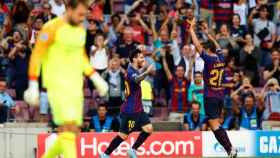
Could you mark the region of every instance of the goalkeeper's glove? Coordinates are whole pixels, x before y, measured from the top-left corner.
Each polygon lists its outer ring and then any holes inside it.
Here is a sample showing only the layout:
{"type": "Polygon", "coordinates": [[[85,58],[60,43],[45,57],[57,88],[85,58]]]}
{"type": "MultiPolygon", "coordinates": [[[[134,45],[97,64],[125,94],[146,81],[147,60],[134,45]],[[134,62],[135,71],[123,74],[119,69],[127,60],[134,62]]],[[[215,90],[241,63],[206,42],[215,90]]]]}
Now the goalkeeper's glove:
{"type": "Polygon", "coordinates": [[[39,86],[38,81],[30,80],[29,82],[29,86],[27,90],[24,93],[24,97],[25,103],[26,101],[29,105],[34,106],[39,106],[39,86]]]}
{"type": "Polygon", "coordinates": [[[91,80],[95,86],[100,96],[105,96],[107,94],[108,90],[108,85],[106,81],[96,72],[94,73],[90,76],[90,78],[91,80]]]}

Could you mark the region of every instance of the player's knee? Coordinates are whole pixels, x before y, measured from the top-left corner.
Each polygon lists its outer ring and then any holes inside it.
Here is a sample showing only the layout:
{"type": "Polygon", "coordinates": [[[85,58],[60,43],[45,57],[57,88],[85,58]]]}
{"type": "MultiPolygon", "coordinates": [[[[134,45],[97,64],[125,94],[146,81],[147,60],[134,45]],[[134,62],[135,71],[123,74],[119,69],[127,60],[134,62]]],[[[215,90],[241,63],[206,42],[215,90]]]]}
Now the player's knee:
{"type": "Polygon", "coordinates": [[[119,133],[118,135],[124,140],[126,140],[128,137],[128,135],[123,133],[119,133]]]}
{"type": "Polygon", "coordinates": [[[73,122],[70,122],[66,123],[59,127],[59,132],[68,132],[79,133],[80,131],[80,129],[78,125],[75,125],[77,124],[73,122]]]}
{"type": "Polygon", "coordinates": [[[143,128],[143,132],[144,131],[147,133],[152,133],[153,131],[153,126],[151,125],[147,125],[147,126],[143,128]]]}

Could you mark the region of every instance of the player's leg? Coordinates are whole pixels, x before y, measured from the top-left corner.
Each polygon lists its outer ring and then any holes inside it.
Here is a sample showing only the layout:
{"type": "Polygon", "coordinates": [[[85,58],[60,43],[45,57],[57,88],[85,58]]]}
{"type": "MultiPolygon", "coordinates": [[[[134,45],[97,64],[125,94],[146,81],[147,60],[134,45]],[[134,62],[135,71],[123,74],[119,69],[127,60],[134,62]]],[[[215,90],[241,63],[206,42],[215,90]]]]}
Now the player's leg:
{"type": "Polygon", "coordinates": [[[83,113],[83,108],[82,104],[83,102],[82,97],[82,93],[76,92],[77,91],[67,92],[62,92],[56,89],[57,90],[53,91],[48,90],[48,97],[49,99],[52,112],[54,121],[59,127],[58,128],[58,133],[59,131],[58,137],[54,145],[44,156],[44,158],[54,158],[53,155],[60,155],[60,154],[64,156],[64,158],[77,158],[76,139],[77,134],[79,131],[79,127],[82,123],[83,113]]]}
{"type": "Polygon", "coordinates": [[[135,124],[135,121],[134,121],[128,117],[124,114],[121,114],[120,119],[121,117],[120,126],[120,131],[116,137],[114,138],[113,139],[108,147],[104,153],[99,157],[104,158],[110,157],[109,156],[114,150],[124,141],[126,140],[130,132],[133,128],[135,124]]]}
{"type": "Polygon", "coordinates": [[[142,127],[142,130],[133,146],[132,145],[132,149],[137,150],[145,141],[151,134],[153,131],[153,127],[150,121],[149,116],[145,113],[143,112],[140,117],[139,123],[142,127]]]}
{"type": "Polygon", "coordinates": [[[137,158],[137,156],[136,152],[139,147],[144,143],[151,134],[153,131],[153,127],[150,121],[149,117],[147,113],[143,112],[139,117],[136,124],[140,126],[142,130],[137,139],[132,147],[132,149],[128,150],[128,156],[131,158],[137,158]]]}
{"type": "Polygon", "coordinates": [[[228,155],[230,154],[232,149],[232,145],[226,132],[221,126],[219,119],[221,114],[222,108],[222,101],[219,101],[219,99],[213,98],[205,98],[205,110],[206,114],[208,117],[208,122],[212,131],[213,131],[214,135],[217,140],[224,148],[228,154],[228,155]]]}

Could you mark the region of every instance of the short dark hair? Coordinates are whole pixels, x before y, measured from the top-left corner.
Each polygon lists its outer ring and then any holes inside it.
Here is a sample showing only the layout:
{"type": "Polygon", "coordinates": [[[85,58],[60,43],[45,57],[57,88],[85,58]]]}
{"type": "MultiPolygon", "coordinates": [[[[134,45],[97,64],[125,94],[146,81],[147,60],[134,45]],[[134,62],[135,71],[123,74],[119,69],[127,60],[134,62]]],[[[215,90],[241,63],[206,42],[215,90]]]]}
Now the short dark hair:
{"type": "Polygon", "coordinates": [[[195,70],[194,75],[197,74],[203,75],[204,74],[200,71],[196,71],[195,70]]]}
{"type": "Polygon", "coordinates": [[[207,41],[202,44],[205,49],[208,49],[214,53],[216,52],[216,47],[214,42],[210,40],[207,41]]]}
{"type": "Polygon", "coordinates": [[[104,107],[107,111],[107,105],[103,103],[102,103],[98,105],[97,109],[104,107]]]}
{"type": "Polygon", "coordinates": [[[191,101],[190,104],[191,108],[193,104],[199,105],[199,107],[201,107],[200,102],[199,102],[195,100],[191,101]]]}
{"type": "Polygon", "coordinates": [[[80,4],[81,4],[88,7],[89,5],[89,0],[66,0],[68,1],[67,6],[68,7],[74,9],[76,9],[79,5],[80,4]]]}
{"type": "Polygon", "coordinates": [[[141,51],[139,49],[135,49],[129,52],[129,58],[130,62],[133,62],[133,59],[138,57],[139,55],[140,53],[141,55],[141,51]]]}
{"type": "Polygon", "coordinates": [[[259,7],[259,11],[265,10],[268,11],[269,10],[267,5],[262,5],[259,7]]]}

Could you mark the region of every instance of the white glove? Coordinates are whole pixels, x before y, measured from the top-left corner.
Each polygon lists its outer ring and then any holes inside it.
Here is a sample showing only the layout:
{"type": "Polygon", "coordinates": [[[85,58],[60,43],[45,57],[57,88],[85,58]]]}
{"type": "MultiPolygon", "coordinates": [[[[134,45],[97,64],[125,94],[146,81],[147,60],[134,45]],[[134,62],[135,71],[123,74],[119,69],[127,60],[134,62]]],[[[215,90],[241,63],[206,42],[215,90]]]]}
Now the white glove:
{"type": "Polygon", "coordinates": [[[24,97],[25,103],[26,101],[29,105],[34,106],[39,106],[39,85],[37,81],[29,81],[29,85],[28,89],[24,92],[24,97]]]}
{"type": "Polygon", "coordinates": [[[108,85],[106,81],[96,72],[94,73],[90,76],[90,78],[91,80],[95,86],[100,96],[105,96],[107,94],[108,90],[108,85]]]}

